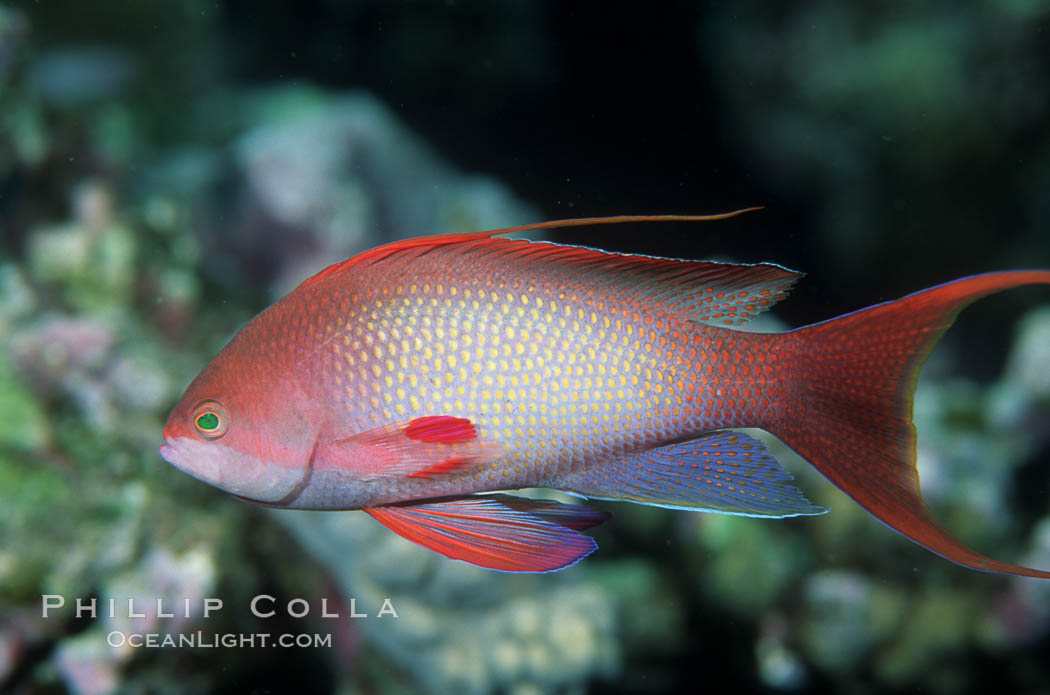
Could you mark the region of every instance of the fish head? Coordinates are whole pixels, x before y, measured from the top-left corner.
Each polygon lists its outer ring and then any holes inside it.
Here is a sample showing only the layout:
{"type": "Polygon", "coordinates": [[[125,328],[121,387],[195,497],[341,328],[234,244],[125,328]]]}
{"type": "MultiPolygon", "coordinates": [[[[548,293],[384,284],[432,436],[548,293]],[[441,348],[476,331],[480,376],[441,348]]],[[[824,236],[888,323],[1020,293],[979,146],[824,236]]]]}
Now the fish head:
{"type": "Polygon", "coordinates": [[[253,502],[283,507],[285,499],[294,499],[308,482],[313,451],[319,430],[315,406],[291,380],[253,372],[250,364],[240,364],[227,353],[228,349],[222,352],[193,382],[171,412],[163,430],[164,444],[160,449],[161,457],[180,470],[226,492],[253,502]]]}

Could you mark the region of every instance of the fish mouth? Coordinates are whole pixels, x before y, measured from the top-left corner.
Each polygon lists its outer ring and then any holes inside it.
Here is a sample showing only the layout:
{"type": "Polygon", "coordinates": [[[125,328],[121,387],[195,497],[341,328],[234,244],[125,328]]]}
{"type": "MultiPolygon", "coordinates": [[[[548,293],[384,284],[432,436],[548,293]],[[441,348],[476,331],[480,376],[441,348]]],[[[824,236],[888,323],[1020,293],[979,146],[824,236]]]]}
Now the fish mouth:
{"type": "Polygon", "coordinates": [[[283,465],[242,452],[230,446],[212,441],[201,441],[185,437],[165,436],[165,444],[158,449],[161,457],[171,465],[199,480],[233,495],[255,502],[279,504],[302,485],[307,472],[302,469],[283,465]]]}
{"type": "Polygon", "coordinates": [[[170,436],[164,436],[165,444],[159,448],[159,454],[165,461],[174,466],[176,465],[175,461],[177,449],[174,442],[174,438],[170,436]]]}
{"type": "Polygon", "coordinates": [[[165,444],[159,448],[160,456],[171,465],[199,480],[224,490],[221,468],[213,452],[206,449],[203,442],[198,442],[182,437],[165,436],[165,444]]]}

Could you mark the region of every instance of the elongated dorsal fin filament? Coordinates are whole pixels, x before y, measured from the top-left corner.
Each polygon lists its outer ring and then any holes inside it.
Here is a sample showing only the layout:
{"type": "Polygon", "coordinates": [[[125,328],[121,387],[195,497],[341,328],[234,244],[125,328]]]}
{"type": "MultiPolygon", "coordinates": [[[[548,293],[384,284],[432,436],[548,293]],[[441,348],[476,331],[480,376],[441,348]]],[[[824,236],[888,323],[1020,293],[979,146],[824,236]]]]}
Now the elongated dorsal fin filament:
{"type": "Polygon", "coordinates": [[[379,261],[403,250],[422,247],[434,247],[463,242],[478,241],[506,234],[534,230],[640,222],[691,222],[724,220],[752,211],[761,210],[761,205],[724,213],[705,215],[630,215],[557,220],[492,230],[463,233],[441,234],[417,237],[392,242],[366,251],[327,267],[303,282],[300,287],[313,285],[347,269],[379,261]]]}

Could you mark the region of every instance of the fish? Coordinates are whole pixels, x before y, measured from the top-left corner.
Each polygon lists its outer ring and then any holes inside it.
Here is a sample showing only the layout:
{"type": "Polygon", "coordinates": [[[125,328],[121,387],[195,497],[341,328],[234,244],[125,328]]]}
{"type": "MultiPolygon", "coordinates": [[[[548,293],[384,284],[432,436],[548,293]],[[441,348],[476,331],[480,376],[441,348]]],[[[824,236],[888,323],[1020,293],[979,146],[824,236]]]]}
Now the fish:
{"type": "Polygon", "coordinates": [[[524,488],[548,488],[583,499],[624,501],[676,510],[775,518],[824,514],[828,510],[812,504],[762,442],[739,429],[760,428],[780,439],[882,523],[933,552],[968,569],[1050,579],[1050,572],[992,559],[966,546],[937,521],[922,497],[916,465],[916,431],[911,418],[916,375],[932,348],[963,307],[986,295],[1026,285],[1050,284],[1050,270],[1016,270],[973,275],[801,328],[769,333],[741,331],[740,327],[784,298],[802,274],[773,263],[744,264],[662,258],[508,237],[507,233],[595,224],[726,219],[755,208],[713,215],[626,216],[553,221],[498,230],[426,236],[388,243],[323,269],[248,322],[190,384],[166,421],[160,455],[171,465],[242,500],[280,509],[363,510],[389,530],[436,553],[484,568],[508,572],[551,572],[573,565],[598,547],[585,531],[611,518],[609,513],[579,504],[508,494],[524,488]]]}

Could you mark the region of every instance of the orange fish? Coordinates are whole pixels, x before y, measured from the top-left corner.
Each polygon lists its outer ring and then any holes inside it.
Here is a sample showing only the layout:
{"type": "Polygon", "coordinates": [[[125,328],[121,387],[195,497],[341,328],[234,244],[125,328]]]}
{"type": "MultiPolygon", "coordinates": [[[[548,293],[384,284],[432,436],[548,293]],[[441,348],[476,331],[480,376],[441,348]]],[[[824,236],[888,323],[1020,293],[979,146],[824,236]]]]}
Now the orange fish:
{"type": "Polygon", "coordinates": [[[1029,284],[1050,284],[1050,270],[991,273],[965,278],[783,334],[734,330],[784,297],[800,274],[773,264],[729,264],[618,254],[580,247],[498,238],[506,232],[623,221],[721,219],[739,212],[722,215],[605,218],[542,223],[504,230],[415,238],[375,248],[319,272],[247,324],[191,384],[165,424],[162,458],[191,475],[249,501],[276,507],[329,510],[362,509],[401,536],[451,558],[503,571],[551,571],[571,565],[595,549],[595,541],[579,532],[604,521],[609,515],[575,505],[485,492],[532,487],[560,489],[585,498],[621,500],[668,508],[774,518],[820,514],[760,442],[734,428],[758,427],[778,436],[883,523],[939,555],[973,569],[1048,578],[1048,572],[989,559],[965,546],[935,521],[920,494],[911,411],[916,374],[929,351],[963,306],[990,293],[1029,284]]]}

